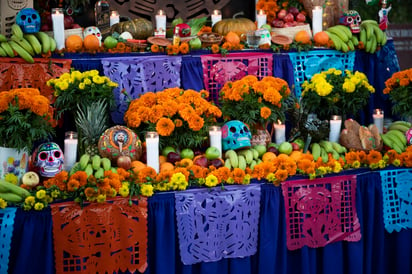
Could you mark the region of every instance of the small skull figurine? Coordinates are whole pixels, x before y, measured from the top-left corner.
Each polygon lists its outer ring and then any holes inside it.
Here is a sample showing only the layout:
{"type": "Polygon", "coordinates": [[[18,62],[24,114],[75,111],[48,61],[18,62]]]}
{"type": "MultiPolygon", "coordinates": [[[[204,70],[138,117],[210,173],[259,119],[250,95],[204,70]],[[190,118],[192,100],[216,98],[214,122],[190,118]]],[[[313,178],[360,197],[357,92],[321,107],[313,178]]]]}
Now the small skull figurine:
{"type": "Polygon", "coordinates": [[[348,11],[343,13],[343,14],[339,19],[339,23],[343,25],[348,26],[351,30],[352,33],[359,33],[360,31],[361,17],[359,13],[357,11],[353,10],[348,10],[348,11]]]}
{"type": "Polygon", "coordinates": [[[41,23],[40,15],[39,14],[35,9],[31,8],[24,8],[18,12],[16,19],[16,24],[19,25],[24,33],[35,33],[39,32],[41,23]]]}
{"type": "Polygon", "coordinates": [[[251,143],[250,141],[252,136],[249,127],[244,123],[238,120],[233,120],[224,124],[222,128],[222,144],[223,150],[227,150],[231,149],[234,150],[242,148],[250,147],[251,143]]]}
{"type": "Polygon", "coordinates": [[[90,26],[86,28],[85,28],[83,32],[83,37],[85,37],[89,35],[95,35],[99,40],[101,46],[102,37],[101,33],[99,29],[100,28],[98,28],[94,26],[90,26]]]}
{"type": "Polygon", "coordinates": [[[40,145],[37,149],[36,155],[34,159],[34,163],[37,168],[41,176],[46,177],[53,177],[62,171],[64,160],[64,156],[62,151],[58,144],[51,142],[47,142],[49,143],[44,143],[40,145]]]}
{"type": "Polygon", "coordinates": [[[256,30],[256,32],[261,38],[259,44],[260,45],[268,44],[271,45],[271,36],[270,32],[266,29],[258,29],[260,30],[256,30]]]}

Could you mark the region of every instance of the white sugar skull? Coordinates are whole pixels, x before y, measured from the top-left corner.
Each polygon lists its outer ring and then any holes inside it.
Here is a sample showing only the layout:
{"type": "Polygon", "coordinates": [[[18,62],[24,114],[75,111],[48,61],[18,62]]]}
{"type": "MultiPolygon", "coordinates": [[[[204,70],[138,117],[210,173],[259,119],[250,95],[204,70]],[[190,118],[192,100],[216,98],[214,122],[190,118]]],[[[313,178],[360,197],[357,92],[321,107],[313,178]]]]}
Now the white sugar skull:
{"type": "Polygon", "coordinates": [[[64,156],[62,151],[58,144],[51,142],[47,142],[49,143],[44,143],[40,145],[37,149],[36,155],[34,161],[35,165],[38,169],[41,176],[46,177],[53,177],[62,171],[64,160],[64,156]]]}
{"type": "Polygon", "coordinates": [[[100,31],[99,28],[98,28],[94,26],[90,26],[86,28],[85,28],[83,32],[83,37],[85,37],[89,35],[95,35],[99,40],[100,45],[101,47],[102,36],[100,31]]]}
{"type": "Polygon", "coordinates": [[[24,8],[19,11],[16,18],[16,24],[19,25],[24,33],[35,33],[39,32],[41,23],[40,15],[39,14],[35,9],[31,8],[24,8]]]}
{"type": "Polygon", "coordinates": [[[353,10],[348,10],[348,11],[343,13],[343,14],[339,19],[339,23],[343,25],[348,26],[351,30],[352,33],[359,33],[360,31],[361,17],[359,13],[357,11],[353,10]]]}
{"type": "Polygon", "coordinates": [[[271,45],[271,36],[270,32],[266,29],[258,29],[260,30],[256,30],[256,34],[260,35],[260,40],[259,45],[262,45],[267,44],[271,45]]]}
{"type": "Polygon", "coordinates": [[[244,123],[238,120],[234,120],[227,122],[223,125],[222,130],[222,144],[223,150],[227,150],[232,149],[234,150],[242,148],[250,147],[251,143],[250,141],[252,136],[249,127],[244,123]]]}

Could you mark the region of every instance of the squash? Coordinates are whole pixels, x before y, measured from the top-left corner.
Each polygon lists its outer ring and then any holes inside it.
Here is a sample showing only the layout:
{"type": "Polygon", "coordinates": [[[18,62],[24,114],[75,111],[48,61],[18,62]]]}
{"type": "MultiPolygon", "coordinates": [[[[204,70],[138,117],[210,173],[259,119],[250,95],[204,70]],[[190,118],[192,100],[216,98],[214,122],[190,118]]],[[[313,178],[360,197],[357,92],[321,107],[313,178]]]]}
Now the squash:
{"type": "Polygon", "coordinates": [[[212,31],[222,35],[223,36],[224,36],[231,31],[235,33],[240,37],[247,32],[250,31],[256,30],[256,26],[254,22],[251,20],[247,18],[226,18],[228,19],[223,19],[215,24],[212,29],[212,31]]]}
{"type": "Polygon", "coordinates": [[[134,39],[142,40],[146,40],[149,37],[153,35],[153,31],[154,31],[152,22],[146,19],[142,18],[138,18],[128,21],[118,22],[120,23],[114,24],[111,28],[111,33],[116,32],[120,34],[127,31],[131,33],[134,39]]]}

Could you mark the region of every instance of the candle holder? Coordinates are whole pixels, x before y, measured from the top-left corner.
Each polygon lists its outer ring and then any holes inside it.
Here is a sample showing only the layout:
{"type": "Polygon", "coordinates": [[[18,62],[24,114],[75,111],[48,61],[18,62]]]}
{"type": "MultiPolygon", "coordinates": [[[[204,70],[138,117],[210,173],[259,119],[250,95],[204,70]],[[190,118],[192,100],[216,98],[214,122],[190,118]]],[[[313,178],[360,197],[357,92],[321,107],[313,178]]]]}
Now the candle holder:
{"type": "Polygon", "coordinates": [[[384,111],[380,109],[374,109],[373,114],[373,119],[374,123],[378,129],[379,133],[381,134],[383,133],[384,121],[384,111]]]}
{"type": "Polygon", "coordinates": [[[153,168],[158,174],[159,172],[159,137],[158,133],[153,131],[148,131],[150,132],[146,132],[145,136],[146,148],[146,158],[147,166],[149,166],[153,168]]]}
{"type": "Polygon", "coordinates": [[[279,119],[278,121],[273,123],[273,125],[275,132],[275,142],[276,144],[280,144],[286,141],[285,132],[286,129],[285,124],[283,124],[279,119]]]}
{"type": "Polygon", "coordinates": [[[265,23],[266,25],[267,20],[267,16],[264,11],[265,10],[259,10],[258,14],[256,16],[257,27],[258,29],[262,27],[265,23]]]}
{"type": "Polygon", "coordinates": [[[110,27],[120,22],[120,16],[118,11],[114,10],[112,12],[111,10],[110,19],[110,27]]]}
{"type": "Polygon", "coordinates": [[[222,134],[221,127],[219,126],[211,126],[210,125],[209,130],[210,146],[216,147],[219,151],[219,158],[223,157],[222,156],[222,134]]]}
{"type": "Polygon", "coordinates": [[[53,31],[54,39],[56,42],[56,49],[59,50],[63,49],[65,46],[65,37],[64,20],[64,16],[63,9],[61,8],[53,8],[52,11],[52,16],[51,14],[52,19],[53,31]]]}
{"type": "Polygon", "coordinates": [[[339,140],[341,128],[342,121],[342,117],[338,115],[333,115],[330,120],[330,128],[329,137],[329,141],[334,142],[338,142],[339,140]]]}
{"type": "Polygon", "coordinates": [[[71,170],[71,169],[76,162],[77,158],[78,138],[78,136],[77,132],[71,131],[67,131],[69,132],[65,132],[64,147],[64,169],[67,171],[71,170]]]}
{"type": "Polygon", "coordinates": [[[220,10],[214,10],[211,16],[212,26],[212,27],[218,22],[222,20],[222,15],[220,10]]]}

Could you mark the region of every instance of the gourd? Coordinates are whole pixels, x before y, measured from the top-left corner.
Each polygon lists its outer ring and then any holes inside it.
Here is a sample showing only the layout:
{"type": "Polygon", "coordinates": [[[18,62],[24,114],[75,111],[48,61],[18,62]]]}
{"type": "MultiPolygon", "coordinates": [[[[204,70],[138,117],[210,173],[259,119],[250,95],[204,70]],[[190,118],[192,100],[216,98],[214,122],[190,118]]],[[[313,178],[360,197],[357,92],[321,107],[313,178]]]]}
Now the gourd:
{"type": "Polygon", "coordinates": [[[223,36],[224,36],[231,31],[239,35],[239,37],[246,32],[256,30],[256,26],[254,22],[251,20],[247,18],[226,18],[228,19],[223,19],[215,24],[212,29],[212,31],[222,35],[223,36]]]}
{"type": "Polygon", "coordinates": [[[154,31],[152,22],[146,19],[142,18],[138,18],[128,21],[118,22],[120,23],[114,24],[111,28],[111,33],[116,32],[120,34],[127,31],[127,32],[131,33],[134,39],[143,40],[144,40],[153,35],[153,31],[154,31]]]}

